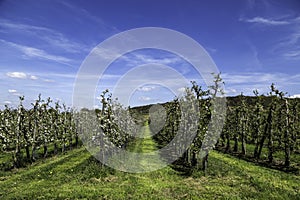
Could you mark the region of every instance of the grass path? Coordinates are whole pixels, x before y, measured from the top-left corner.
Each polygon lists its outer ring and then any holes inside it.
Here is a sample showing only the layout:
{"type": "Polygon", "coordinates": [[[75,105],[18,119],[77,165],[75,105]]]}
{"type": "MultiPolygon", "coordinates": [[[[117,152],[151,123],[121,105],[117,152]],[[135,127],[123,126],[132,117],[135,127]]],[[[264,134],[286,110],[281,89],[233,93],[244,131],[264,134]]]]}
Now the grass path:
{"type": "Polygon", "coordinates": [[[147,153],[152,152],[158,149],[155,142],[154,141],[151,137],[151,131],[148,124],[146,124],[146,125],[142,127],[139,137],[141,138],[136,139],[133,144],[132,143],[128,149],[130,151],[138,153],[147,153]]]}
{"type": "Polygon", "coordinates": [[[120,169],[122,171],[134,173],[141,173],[148,172],[163,168],[167,165],[161,158],[157,150],[158,150],[157,145],[151,137],[151,131],[147,123],[141,129],[138,137],[132,142],[128,146],[126,150],[114,156],[108,160],[108,165],[116,169],[120,169]]]}
{"type": "MultiPolygon", "coordinates": [[[[31,166],[11,172],[0,172],[0,199],[174,199],[288,199],[300,199],[300,177],[282,172],[261,167],[235,158],[230,156],[212,151],[210,154],[207,176],[203,176],[202,172],[198,172],[189,177],[182,176],[170,167],[166,167],[156,171],[144,173],[127,173],[119,171],[106,167],[100,167],[99,163],[83,148],[79,148],[65,154],[40,161],[31,166]]],[[[150,138],[138,139],[130,145],[130,151],[138,153],[149,153],[156,149],[155,142],[150,138]]],[[[150,130],[148,126],[144,126],[142,133],[146,135],[150,135],[150,130]]],[[[141,163],[144,165],[156,163],[141,163]]]]}

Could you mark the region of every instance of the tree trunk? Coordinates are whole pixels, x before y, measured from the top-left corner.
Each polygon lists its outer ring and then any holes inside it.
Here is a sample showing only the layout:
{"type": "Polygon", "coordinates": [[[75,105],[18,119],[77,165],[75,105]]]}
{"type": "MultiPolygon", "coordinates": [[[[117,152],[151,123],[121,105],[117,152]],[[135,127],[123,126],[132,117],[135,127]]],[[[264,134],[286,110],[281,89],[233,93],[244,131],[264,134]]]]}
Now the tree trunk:
{"type": "Polygon", "coordinates": [[[285,123],[286,121],[285,128],[284,139],[285,145],[284,150],[285,148],[285,166],[288,167],[290,166],[290,146],[289,135],[290,137],[289,130],[289,125],[290,127],[289,118],[289,111],[288,102],[289,101],[285,100],[286,110],[286,118],[285,123]]]}
{"type": "Polygon", "coordinates": [[[43,157],[46,158],[48,153],[48,148],[46,144],[44,144],[43,149],[44,147],[43,157]]]}
{"type": "Polygon", "coordinates": [[[246,155],[246,144],[244,136],[244,134],[242,134],[242,155],[246,155]]]}
{"type": "Polygon", "coordinates": [[[206,172],[208,164],[208,155],[209,157],[208,151],[207,153],[202,160],[202,171],[203,169],[205,176],[206,174],[206,172]]]}
{"type": "Polygon", "coordinates": [[[259,143],[259,147],[257,155],[257,159],[259,159],[261,155],[262,150],[264,143],[265,140],[268,135],[269,137],[269,133],[271,129],[272,113],[272,106],[269,111],[268,118],[267,116],[267,121],[265,127],[263,135],[259,143]]]}
{"type": "Polygon", "coordinates": [[[274,150],[273,141],[273,137],[272,130],[269,131],[268,144],[268,162],[271,163],[273,162],[273,156],[274,150]]]}
{"type": "MultiPolygon", "coordinates": [[[[242,121],[241,119],[242,123],[242,127],[240,128],[242,128],[241,133],[243,134],[241,134],[242,150],[242,155],[246,155],[246,117],[244,116],[242,116],[242,121]]],[[[242,113],[243,115],[245,114],[243,113],[242,113]]]]}
{"type": "Polygon", "coordinates": [[[35,155],[36,157],[36,137],[38,133],[38,123],[36,119],[35,118],[35,123],[33,133],[32,149],[31,156],[31,161],[35,161],[36,160],[35,155]]]}
{"type": "Polygon", "coordinates": [[[79,141],[78,135],[76,133],[75,140],[75,146],[78,147],[79,141]]]}
{"type": "Polygon", "coordinates": [[[254,155],[254,158],[257,158],[258,156],[258,152],[259,144],[258,137],[255,142],[255,147],[253,155],[254,155]]]}
{"type": "MultiPolygon", "coordinates": [[[[262,149],[264,144],[265,138],[266,140],[266,135],[263,135],[259,143],[258,152],[256,158],[259,159],[261,155],[262,149]]],[[[268,126],[266,123],[266,128],[268,126]]]]}
{"type": "Polygon", "coordinates": [[[237,152],[238,152],[238,142],[239,128],[239,122],[238,124],[239,117],[239,113],[237,109],[235,114],[236,120],[236,127],[234,135],[234,150],[232,151],[237,152]]]}
{"type": "Polygon", "coordinates": [[[21,163],[21,148],[20,144],[21,140],[21,132],[23,127],[23,121],[21,107],[19,107],[18,111],[17,122],[17,126],[15,130],[16,132],[15,150],[14,155],[14,165],[15,167],[19,167],[21,163]]]}
{"type": "Polygon", "coordinates": [[[238,135],[239,134],[235,133],[234,140],[234,150],[232,151],[237,152],[238,152],[238,135]]]}
{"type": "Polygon", "coordinates": [[[191,164],[193,167],[197,167],[198,163],[197,157],[197,153],[194,151],[192,151],[192,155],[191,164]]]}
{"type": "Polygon", "coordinates": [[[19,142],[18,140],[16,146],[15,150],[13,158],[14,156],[14,167],[18,168],[19,166],[20,168],[21,162],[21,154],[19,142]]]}
{"type": "Polygon", "coordinates": [[[25,147],[26,154],[26,158],[29,163],[30,161],[30,157],[31,159],[30,155],[30,151],[28,143],[25,147]]]}
{"type": "Polygon", "coordinates": [[[267,123],[269,124],[268,135],[268,161],[269,163],[273,163],[273,159],[274,147],[273,137],[272,122],[272,108],[270,111],[270,118],[268,118],[268,122],[267,123]]]}
{"type": "Polygon", "coordinates": [[[55,140],[54,145],[54,154],[57,154],[58,150],[57,142],[55,140]]]}
{"type": "Polygon", "coordinates": [[[27,161],[30,161],[30,157],[31,159],[30,155],[30,151],[29,147],[30,143],[28,142],[30,142],[28,138],[25,130],[23,130],[23,136],[25,141],[25,145],[26,157],[27,161]]]}
{"type": "Polygon", "coordinates": [[[226,152],[229,152],[231,147],[230,146],[230,136],[228,132],[226,135],[227,144],[226,142],[226,152]]]}

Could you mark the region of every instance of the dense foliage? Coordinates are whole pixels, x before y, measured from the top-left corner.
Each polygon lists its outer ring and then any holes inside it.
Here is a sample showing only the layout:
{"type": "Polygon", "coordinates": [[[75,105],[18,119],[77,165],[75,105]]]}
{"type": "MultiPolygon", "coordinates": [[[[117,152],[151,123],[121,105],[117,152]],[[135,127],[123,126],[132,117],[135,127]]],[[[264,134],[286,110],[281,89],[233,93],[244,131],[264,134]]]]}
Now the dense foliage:
{"type": "Polygon", "coordinates": [[[134,108],[125,108],[116,101],[112,100],[111,94],[106,90],[100,96],[101,109],[92,110],[84,109],[77,112],[58,102],[53,102],[50,98],[43,100],[39,94],[37,101],[31,104],[31,108],[25,109],[23,105],[24,97],[20,97],[20,102],[17,108],[11,108],[7,106],[0,113],[0,138],[1,152],[12,153],[12,166],[17,167],[23,166],[27,162],[32,162],[39,158],[65,151],[82,143],[92,147],[101,153],[101,160],[110,153],[110,147],[125,148],[139,133],[144,122],[144,118],[149,115],[149,123],[156,142],[162,147],[169,145],[170,151],[162,156],[163,159],[169,159],[181,155],[180,162],[193,169],[200,169],[206,170],[208,163],[209,151],[214,148],[229,153],[250,158],[254,161],[262,161],[271,165],[279,165],[288,168],[298,164],[293,161],[293,156],[300,154],[300,102],[296,99],[288,98],[286,94],[280,91],[272,84],[269,92],[266,96],[254,91],[255,97],[247,97],[242,94],[229,100],[225,106],[226,112],[221,112],[223,104],[218,102],[224,100],[222,86],[223,82],[220,75],[215,75],[214,85],[204,89],[195,82],[191,82],[192,86],[186,89],[185,95],[178,97],[171,102],[155,107],[149,106],[134,108]],[[192,143],[188,142],[192,136],[192,143]],[[180,137],[175,137],[179,133],[180,137]]]}
{"type": "Polygon", "coordinates": [[[136,132],[137,128],[132,124],[129,112],[118,103],[113,103],[110,95],[107,90],[101,94],[100,98],[102,106],[102,110],[92,110],[84,109],[77,111],[66,107],[66,105],[58,102],[52,103],[52,99],[43,100],[39,94],[37,101],[31,104],[31,108],[25,109],[23,105],[24,97],[20,97],[20,102],[16,110],[5,105],[5,109],[0,111],[0,143],[1,147],[0,152],[11,153],[12,157],[12,167],[20,167],[29,162],[33,162],[39,158],[44,157],[68,150],[86,141],[98,146],[103,147],[111,142],[118,147],[126,147],[126,145],[136,132]],[[103,138],[104,134],[107,137],[103,138]]]}
{"type": "Polygon", "coordinates": [[[232,151],[238,153],[239,151],[239,141],[241,144],[241,153],[243,156],[250,155],[257,160],[266,160],[268,164],[282,163],[283,166],[290,167],[291,163],[291,155],[294,154],[298,155],[300,148],[300,123],[299,119],[300,113],[300,105],[298,100],[286,97],[286,93],[279,91],[272,83],[268,96],[259,95],[257,91],[253,91],[256,97],[253,102],[246,102],[246,97],[241,94],[241,95],[237,97],[239,99],[234,106],[228,106],[227,117],[225,127],[222,134],[220,145],[222,147],[228,152],[232,151]],[[254,147],[251,153],[246,152],[246,143],[254,147]],[[262,157],[263,148],[265,151],[266,156],[262,157]],[[233,150],[231,146],[231,141],[234,140],[233,150]],[[277,156],[277,159],[273,158],[275,154],[283,156],[277,156]]]}
{"type": "Polygon", "coordinates": [[[33,103],[31,109],[25,109],[23,105],[24,97],[20,97],[20,102],[17,109],[10,108],[6,105],[4,110],[0,111],[0,137],[1,151],[6,152],[12,152],[13,165],[16,167],[22,166],[26,162],[33,162],[41,155],[38,153],[42,151],[42,158],[48,155],[50,145],[55,155],[59,151],[63,152],[75,145],[76,147],[79,143],[79,140],[72,110],[59,102],[55,102],[53,106],[51,103],[53,101],[49,98],[46,100],[41,99],[41,95],[39,95],[37,100],[33,103]]]}
{"type": "MultiPolygon", "coordinates": [[[[194,139],[191,145],[186,152],[182,154],[181,163],[194,169],[202,168],[204,171],[207,167],[209,150],[213,148],[244,157],[250,158],[253,161],[257,161],[266,163],[270,166],[281,166],[287,169],[297,164],[297,158],[293,164],[290,157],[294,156],[298,156],[300,152],[300,103],[295,99],[288,98],[285,93],[278,90],[272,83],[269,94],[265,95],[261,95],[256,91],[254,91],[255,97],[246,97],[242,94],[236,97],[229,102],[227,106],[226,119],[221,134],[219,138],[214,138],[219,135],[209,135],[208,131],[214,110],[212,102],[221,98],[216,95],[224,93],[221,89],[222,80],[218,74],[215,78],[215,85],[204,90],[194,82],[192,82],[192,87],[186,89],[186,97],[175,100],[165,105],[167,115],[167,119],[164,128],[153,138],[162,146],[167,145],[178,132],[179,123],[189,123],[188,127],[192,126],[196,122],[187,120],[183,121],[182,114],[180,109],[181,101],[185,101],[186,98],[192,94],[199,102],[199,108],[197,136],[194,139]],[[216,144],[206,146],[207,139],[209,144],[216,144]]],[[[219,123],[222,124],[222,116],[218,115],[215,117],[220,120],[219,123]]],[[[179,140],[178,147],[181,143],[179,140]]]]}

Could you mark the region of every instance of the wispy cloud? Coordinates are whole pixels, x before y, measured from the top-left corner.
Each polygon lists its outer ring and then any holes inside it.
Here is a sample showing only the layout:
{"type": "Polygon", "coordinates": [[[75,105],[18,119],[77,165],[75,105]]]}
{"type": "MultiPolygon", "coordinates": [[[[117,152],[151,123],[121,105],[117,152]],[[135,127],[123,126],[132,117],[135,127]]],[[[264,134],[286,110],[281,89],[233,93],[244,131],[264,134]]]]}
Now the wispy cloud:
{"type": "Polygon", "coordinates": [[[276,54],[281,56],[287,60],[300,60],[300,17],[296,17],[298,18],[290,19],[291,24],[289,27],[289,33],[280,38],[280,39],[273,48],[272,51],[276,54]]]}
{"type": "Polygon", "coordinates": [[[7,72],[6,75],[7,76],[11,78],[24,79],[38,80],[39,78],[38,76],[29,74],[30,73],[20,72],[7,72]]]}
{"type": "Polygon", "coordinates": [[[157,88],[154,86],[145,86],[143,87],[138,88],[138,91],[148,92],[153,90],[157,88]]]}
{"type": "MultiPolygon", "coordinates": [[[[111,60],[122,56],[122,54],[120,54],[118,49],[109,48],[95,47],[97,48],[93,49],[93,53],[98,56],[99,56],[99,58],[106,60],[111,60]]],[[[123,55],[122,59],[126,60],[128,59],[127,57],[123,55]]]]}
{"type": "Polygon", "coordinates": [[[61,1],[60,3],[68,9],[77,14],[74,16],[80,16],[76,18],[77,20],[86,22],[87,21],[91,21],[97,24],[97,26],[101,25],[102,28],[112,30],[118,32],[120,31],[114,26],[111,26],[106,23],[103,19],[99,17],[94,15],[87,10],[81,7],[79,7],[73,4],[71,4],[65,1],[61,1]]]}
{"type": "Polygon", "coordinates": [[[266,93],[270,91],[269,88],[272,83],[274,83],[278,86],[284,90],[288,90],[291,86],[295,87],[300,81],[300,74],[296,74],[292,76],[287,74],[281,73],[223,73],[222,77],[226,85],[226,93],[230,95],[237,95],[241,92],[242,92],[247,95],[252,95],[252,91],[256,89],[258,89],[260,93],[266,93]]]}
{"type": "Polygon", "coordinates": [[[144,101],[152,101],[153,99],[149,97],[145,96],[141,96],[140,98],[139,96],[139,100],[144,101]]]}
{"type": "Polygon", "coordinates": [[[169,64],[176,63],[181,61],[181,59],[177,56],[162,58],[154,58],[148,55],[140,54],[134,54],[135,57],[137,61],[143,62],[146,63],[152,63],[167,64],[165,65],[169,64]]]}
{"type": "Polygon", "coordinates": [[[240,18],[239,20],[243,22],[248,23],[266,26],[280,26],[287,25],[282,33],[278,32],[278,34],[281,34],[279,39],[271,49],[272,53],[273,53],[277,56],[279,56],[287,60],[300,60],[300,47],[299,49],[300,43],[300,17],[292,18],[288,16],[282,16],[279,18],[275,19],[271,19],[258,16],[257,17],[251,18],[240,18]]]}
{"type": "Polygon", "coordinates": [[[281,48],[287,49],[286,50],[283,54],[283,56],[287,59],[299,60],[300,58],[300,21],[299,22],[295,27],[295,31],[294,29],[293,33],[288,36],[280,43],[276,46],[280,49],[281,48]]]}
{"type": "Polygon", "coordinates": [[[170,55],[165,53],[160,52],[160,53],[155,52],[151,52],[148,50],[145,51],[141,50],[143,52],[132,52],[128,54],[124,54],[122,55],[118,49],[110,48],[102,48],[96,47],[93,51],[93,53],[101,58],[101,59],[109,61],[113,60],[117,58],[118,60],[116,61],[124,63],[125,66],[130,67],[134,67],[145,64],[153,63],[165,65],[181,64],[186,62],[183,59],[178,56],[174,55],[170,55]]]}
{"type": "Polygon", "coordinates": [[[247,41],[247,43],[249,47],[250,52],[249,56],[249,60],[245,65],[245,67],[252,69],[261,69],[263,65],[260,56],[259,52],[256,46],[256,45],[252,44],[254,43],[250,41],[247,41]]]}
{"type": "Polygon", "coordinates": [[[78,42],[71,41],[65,36],[61,33],[55,30],[48,28],[40,26],[37,26],[19,23],[12,22],[8,20],[0,20],[0,27],[2,28],[2,32],[9,34],[13,32],[16,33],[24,35],[24,34],[29,35],[35,38],[35,39],[39,39],[45,42],[50,46],[56,48],[62,49],[67,52],[74,53],[79,53],[83,51],[87,51],[90,49],[85,46],[85,45],[77,43],[78,42]]]}
{"type": "Polygon", "coordinates": [[[12,104],[12,102],[10,101],[5,101],[2,103],[7,104],[12,104]]]}
{"type": "Polygon", "coordinates": [[[0,22],[0,26],[5,29],[16,30],[25,32],[29,32],[33,34],[33,32],[39,31],[52,32],[52,30],[44,27],[42,27],[30,25],[18,23],[14,23],[8,20],[5,20],[1,19],[0,22]]]}
{"type": "Polygon", "coordinates": [[[33,75],[32,76],[31,74],[30,79],[35,80],[39,79],[38,78],[37,76],[33,75]]]}
{"type": "Polygon", "coordinates": [[[8,72],[5,74],[9,77],[13,78],[26,79],[27,78],[27,74],[23,72],[8,72]]]}
{"type": "Polygon", "coordinates": [[[290,59],[299,60],[300,58],[300,49],[296,50],[293,50],[289,52],[283,54],[284,57],[288,59],[290,59]]]}
{"type": "Polygon", "coordinates": [[[8,92],[10,94],[16,96],[21,96],[22,94],[17,91],[18,90],[13,89],[9,89],[8,92]]]}
{"type": "Polygon", "coordinates": [[[216,48],[206,47],[204,48],[210,53],[216,53],[217,51],[217,49],[216,48]]]}
{"type": "Polygon", "coordinates": [[[267,25],[271,25],[272,27],[272,25],[276,26],[281,25],[287,25],[291,23],[290,21],[282,20],[277,20],[269,19],[261,17],[253,17],[255,18],[247,19],[240,18],[240,21],[251,23],[267,25]]]}
{"type": "Polygon", "coordinates": [[[174,64],[182,62],[182,60],[180,57],[176,56],[168,56],[161,58],[156,58],[151,55],[149,55],[141,53],[134,53],[131,55],[129,55],[124,58],[128,63],[127,65],[132,66],[137,66],[142,64],[151,63],[156,63],[164,65],[167,65],[174,64]]]}
{"type": "Polygon", "coordinates": [[[176,90],[180,93],[184,93],[186,89],[186,87],[181,87],[176,90]]]}
{"type": "Polygon", "coordinates": [[[242,73],[238,74],[232,73],[226,73],[222,74],[222,78],[223,78],[226,84],[240,84],[245,83],[249,84],[254,83],[267,83],[271,84],[273,82],[281,82],[290,81],[294,79],[298,79],[300,78],[300,74],[292,76],[286,74],[280,73],[242,73]]]}
{"type": "Polygon", "coordinates": [[[16,93],[18,91],[14,89],[9,89],[8,92],[11,93],[16,93]]]}
{"type": "Polygon", "coordinates": [[[66,2],[65,1],[61,1],[62,6],[63,5],[74,12],[79,13],[83,16],[84,16],[90,20],[95,21],[93,22],[101,23],[101,24],[105,22],[100,18],[95,16],[90,13],[85,9],[66,2]]]}
{"type": "Polygon", "coordinates": [[[231,94],[237,94],[238,91],[234,88],[226,88],[225,93],[230,95],[231,94]]]}
{"type": "Polygon", "coordinates": [[[68,65],[71,65],[68,63],[72,61],[72,60],[68,58],[61,56],[50,54],[43,50],[23,45],[18,44],[4,40],[0,40],[0,42],[1,42],[14,48],[22,52],[26,57],[37,58],[41,59],[54,61],[60,63],[68,65]]]}

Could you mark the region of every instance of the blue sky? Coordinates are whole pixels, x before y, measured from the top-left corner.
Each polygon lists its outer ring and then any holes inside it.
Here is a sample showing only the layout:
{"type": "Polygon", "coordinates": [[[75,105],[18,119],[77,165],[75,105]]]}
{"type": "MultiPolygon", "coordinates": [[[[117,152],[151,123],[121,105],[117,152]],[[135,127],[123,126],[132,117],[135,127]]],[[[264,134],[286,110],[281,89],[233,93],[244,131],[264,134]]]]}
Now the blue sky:
{"type": "MultiPolygon", "coordinates": [[[[19,95],[25,95],[26,104],[32,102],[40,92],[44,98],[50,97],[55,100],[60,100],[71,107],[74,81],[82,62],[94,47],[109,37],[126,30],[142,27],[162,27],[171,29],[184,33],[198,42],[206,49],[218,67],[226,84],[226,92],[228,96],[236,95],[242,93],[252,95],[252,90],[257,89],[262,93],[268,93],[270,84],[274,82],[279,89],[287,92],[292,96],[300,96],[300,0],[266,0],[258,1],[254,0],[202,1],[154,0],[150,1],[142,0],[109,0],[91,1],[79,0],[69,1],[43,0],[39,1],[27,0],[22,1],[10,0],[2,0],[0,6],[0,108],[6,103],[13,107],[17,104],[19,95]]],[[[99,83],[97,91],[107,88],[112,89],[125,72],[138,65],[153,63],[161,63],[172,67],[190,80],[199,80],[199,77],[195,77],[191,66],[182,59],[171,53],[148,49],[130,53],[115,61],[107,71],[104,78],[99,83]]],[[[172,100],[175,95],[167,89],[154,84],[139,86],[128,101],[132,106],[172,100]]],[[[162,72],[160,79],[177,82],[162,72]]],[[[146,72],[142,78],[152,78],[146,72]]],[[[176,85],[178,92],[183,86],[176,85]]]]}

